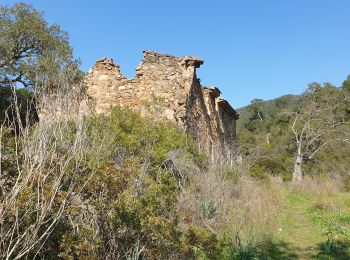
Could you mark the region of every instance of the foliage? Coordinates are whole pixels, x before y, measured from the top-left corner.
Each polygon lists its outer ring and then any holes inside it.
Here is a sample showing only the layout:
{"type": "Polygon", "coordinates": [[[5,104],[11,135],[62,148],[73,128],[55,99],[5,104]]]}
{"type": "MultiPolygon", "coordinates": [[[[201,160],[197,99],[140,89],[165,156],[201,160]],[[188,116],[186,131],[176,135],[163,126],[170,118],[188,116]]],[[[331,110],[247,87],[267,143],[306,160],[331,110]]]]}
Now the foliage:
{"type": "MultiPolygon", "coordinates": [[[[196,143],[173,124],[166,122],[156,122],[148,118],[143,118],[129,110],[116,108],[109,114],[84,119],[81,144],[84,149],[80,150],[78,172],[75,176],[76,185],[62,217],[41,249],[39,255],[65,259],[80,258],[162,258],[239,259],[268,259],[262,246],[274,232],[275,212],[280,200],[275,198],[275,189],[281,189],[271,180],[261,184],[253,180],[240,170],[229,169],[213,172],[203,172],[198,165],[202,163],[202,155],[198,152],[196,143]],[[170,158],[184,179],[180,179],[173,168],[165,167],[164,162],[170,158]]],[[[75,142],[74,134],[79,130],[72,121],[60,135],[55,154],[59,157],[67,153],[75,142]]],[[[3,164],[7,171],[16,174],[16,167],[11,166],[11,154],[14,150],[11,140],[14,136],[9,132],[2,140],[3,150],[8,156],[7,163],[3,164]]],[[[310,196],[298,191],[289,196],[294,206],[304,204],[310,196]]],[[[305,191],[316,193],[314,189],[326,190],[324,181],[304,188],[305,191]]],[[[318,219],[319,211],[308,211],[310,219],[318,219]]],[[[345,216],[338,215],[335,223],[347,221],[345,216]]],[[[278,191],[278,195],[283,199],[282,191],[278,191]]],[[[315,220],[315,225],[320,225],[321,221],[315,220]]],[[[315,205],[322,210],[328,206],[319,207],[315,205]]],[[[24,193],[27,198],[31,193],[24,193]]]]}
{"type": "Polygon", "coordinates": [[[207,198],[203,200],[201,206],[201,211],[204,218],[209,220],[214,218],[217,210],[216,209],[215,203],[212,199],[208,198],[207,198]]]}
{"type": "Polygon", "coordinates": [[[306,176],[302,183],[294,184],[284,184],[279,187],[279,193],[281,206],[278,213],[276,220],[278,228],[274,232],[272,241],[259,248],[269,255],[270,259],[334,259],[333,257],[320,252],[320,248],[327,242],[327,238],[324,233],[330,225],[330,229],[336,239],[336,243],[342,247],[342,256],[335,259],[348,259],[350,254],[350,250],[349,230],[350,226],[349,215],[349,193],[341,192],[335,180],[330,178],[327,179],[318,177],[311,178],[306,176]],[[347,232],[346,236],[338,234],[335,231],[338,227],[347,232]],[[266,245],[272,248],[265,248],[266,245]],[[335,230],[332,230],[334,226],[335,230]]]}
{"type": "Polygon", "coordinates": [[[186,233],[183,241],[185,253],[185,256],[189,258],[194,258],[198,256],[203,259],[215,259],[219,255],[220,251],[220,247],[219,242],[215,234],[207,230],[199,228],[191,227],[186,233]]]}
{"type": "Polygon", "coordinates": [[[350,93],[347,87],[348,83],[348,78],[339,89],[328,83],[322,85],[317,83],[310,84],[309,88],[300,96],[284,96],[271,101],[253,100],[250,106],[240,109],[241,116],[238,126],[238,141],[240,153],[245,160],[251,161],[251,175],[264,180],[263,175],[267,174],[280,175],[286,180],[290,179],[295,157],[298,152],[298,144],[294,137],[295,132],[300,142],[300,153],[302,157],[303,168],[306,175],[312,175],[326,173],[335,175],[340,174],[344,176],[348,174],[349,161],[346,156],[350,151],[350,146],[346,143],[349,139],[349,122],[350,93]]]}
{"type": "Polygon", "coordinates": [[[311,220],[322,228],[321,230],[322,236],[326,237],[326,241],[319,244],[320,254],[333,255],[335,256],[343,253],[343,244],[342,240],[346,239],[350,237],[350,233],[349,229],[350,219],[347,213],[348,209],[344,209],[338,208],[336,212],[334,212],[334,208],[340,206],[334,205],[328,205],[324,198],[321,203],[316,203],[313,207],[309,209],[309,216],[311,220]]]}
{"type": "Polygon", "coordinates": [[[42,14],[36,10],[30,5],[23,3],[18,3],[11,7],[7,6],[0,8],[0,87],[8,87],[12,84],[18,84],[28,88],[34,88],[39,89],[45,87],[51,88],[57,85],[57,77],[63,73],[65,74],[70,73],[71,77],[71,84],[82,78],[78,68],[78,62],[73,60],[72,51],[68,41],[68,35],[56,24],[49,26],[43,18],[42,14]]]}
{"type": "Polygon", "coordinates": [[[0,254],[3,259],[17,259],[25,257],[34,258],[38,255],[45,243],[55,244],[48,242],[49,237],[55,238],[55,229],[63,216],[70,199],[76,183],[75,178],[80,169],[81,163],[81,152],[82,146],[76,142],[81,137],[79,132],[71,132],[69,149],[62,149],[62,144],[66,142],[65,136],[70,129],[69,125],[64,123],[31,125],[22,123],[18,107],[15,103],[8,111],[14,116],[0,126],[0,207],[0,218],[2,222],[0,233],[1,238],[0,245],[0,254]]]}
{"type": "Polygon", "coordinates": [[[296,113],[291,128],[295,137],[296,155],[295,165],[293,175],[293,180],[296,179],[301,180],[302,176],[301,164],[305,161],[312,161],[317,154],[332,142],[345,142],[350,144],[350,140],[347,135],[349,131],[349,122],[346,121],[346,111],[343,107],[350,103],[350,95],[344,95],[344,91],[339,90],[335,87],[328,83],[324,84],[323,88],[319,83],[311,83],[303,95],[304,97],[300,108],[296,113]]]}
{"type": "Polygon", "coordinates": [[[177,226],[177,218],[176,205],[180,190],[178,181],[170,170],[162,167],[170,151],[181,150],[183,154],[189,154],[199,162],[202,158],[195,147],[194,142],[169,122],[158,123],[150,119],[142,118],[134,112],[116,107],[109,116],[99,116],[90,120],[87,132],[86,166],[81,179],[90,178],[89,182],[81,192],[80,199],[92,208],[94,212],[88,212],[83,209],[78,210],[73,218],[77,224],[71,227],[72,232],[68,232],[63,235],[61,257],[67,257],[73,255],[77,257],[84,254],[102,257],[126,257],[137,244],[139,248],[144,248],[142,255],[152,258],[163,258],[180,251],[180,231],[177,226]],[[86,221],[82,220],[82,216],[88,216],[86,221]],[[96,147],[100,148],[96,154],[96,147]],[[87,249],[86,245],[90,245],[87,249]]]}
{"type": "MultiPolygon", "coordinates": [[[[320,219],[322,226],[322,235],[326,237],[326,241],[319,244],[319,251],[318,255],[327,255],[342,258],[343,255],[346,255],[346,249],[343,240],[349,237],[348,225],[342,223],[337,216],[332,216],[330,217],[324,216],[320,219]]],[[[346,223],[349,224],[350,222],[346,223]]]]}
{"type": "MultiPolygon", "coordinates": [[[[65,259],[78,258],[125,258],[136,256],[143,258],[164,258],[190,256],[195,257],[204,256],[210,259],[222,256],[228,249],[232,254],[247,255],[250,247],[228,247],[223,235],[227,231],[232,238],[237,231],[245,238],[258,224],[255,219],[258,215],[262,222],[269,223],[272,212],[272,203],[267,212],[266,205],[270,205],[263,190],[254,183],[243,179],[242,173],[229,169],[218,172],[204,172],[200,167],[203,163],[203,155],[198,151],[196,143],[173,124],[168,122],[156,122],[149,118],[141,118],[137,113],[116,107],[108,116],[101,115],[84,119],[80,126],[73,122],[62,123],[58,121],[50,124],[50,129],[54,130],[59,126],[64,126],[55,140],[55,135],[48,137],[47,141],[55,145],[51,155],[62,160],[49,158],[52,162],[50,167],[57,168],[57,162],[63,162],[71,152],[77,141],[82,149],[76,150],[77,161],[71,160],[72,164],[65,165],[68,176],[74,176],[74,188],[67,198],[68,203],[42,247],[31,250],[27,255],[32,257],[38,249],[40,256],[60,257],[65,259]],[[184,226],[182,206],[196,208],[199,223],[194,219],[184,226]],[[183,202],[184,195],[189,198],[200,197],[194,206],[191,201],[183,202]],[[247,203],[252,195],[260,200],[247,203]],[[172,161],[174,167],[167,167],[165,161],[172,161]],[[215,189],[209,189],[204,185],[210,185],[215,189]],[[80,138],[74,138],[79,133],[80,138]]],[[[2,136],[2,150],[6,160],[2,161],[3,170],[16,176],[17,168],[11,157],[15,150],[14,135],[8,132],[9,137],[2,136]]],[[[25,190],[23,196],[28,198],[34,196],[35,190],[25,190]]],[[[254,234],[267,232],[264,228],[254,234]]],[[[27,140],[30,144],[34,140],[28,136],[27,140]]],[[[34,133],[35,124],[28,133],[34,133]]],[[[32,200],[23,200],[31,205],[32,200]]],[[[49,215],[56,213],[53,208],[49,215]]]]}
{"type": "Polygon", "coordinates": [[[15,103],[19,109],[19,113],[21,118],[22,123],[26,123],[26,117],[29,116],[28,120],[31,122],[34,122],[38,120],[34,101],[34,97],[33,93],[24,89],[18,89],[14,94],[14,90],[9,87],[0,87],[0,123],[4,123],[5,120],[12,122],[14,121],[14,113],[7,113],[12,111],[10,107],[15,103]],[[13,98],[16,97],[16,100],[13,98]]]}
{"type": "Polygon", "coordinates": [[[250,242],[242,242],[238,236],[233,239],[229,237],[225,237],[219,240],[212,232],[205,230],[191,227],[187,232],[185,238],[183,242],[185,245],[185,256],[189,258],[210,259],[221,259],[244,260],[265,259],[264,253],[260,251],[256,245],[254,245],[250,242]]]}

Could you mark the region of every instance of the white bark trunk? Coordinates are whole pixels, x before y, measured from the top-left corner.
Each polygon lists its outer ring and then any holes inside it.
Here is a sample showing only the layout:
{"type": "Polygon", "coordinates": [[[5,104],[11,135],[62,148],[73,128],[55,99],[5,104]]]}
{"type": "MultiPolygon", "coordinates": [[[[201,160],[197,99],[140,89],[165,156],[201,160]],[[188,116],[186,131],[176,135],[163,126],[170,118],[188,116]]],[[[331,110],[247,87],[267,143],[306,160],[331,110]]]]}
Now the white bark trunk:
{"type": "Polygon", "coordinates": [[[295,161],[293,176],[293,180],[291,181],[295,182],[299,182],[302,181],[302,171],[301,167],[303,159],[302,155],[298,154],[295,161]]]}

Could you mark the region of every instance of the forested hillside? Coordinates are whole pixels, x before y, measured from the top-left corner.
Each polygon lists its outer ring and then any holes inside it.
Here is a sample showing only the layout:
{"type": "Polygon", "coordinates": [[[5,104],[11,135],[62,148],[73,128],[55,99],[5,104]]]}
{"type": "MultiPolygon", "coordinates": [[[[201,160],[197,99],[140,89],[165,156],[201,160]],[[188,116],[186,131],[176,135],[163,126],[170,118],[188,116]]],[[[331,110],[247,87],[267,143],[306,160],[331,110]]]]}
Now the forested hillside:
{"type": "Polygon", "coordinates": [[[249,106],[239,109],[240,117],[238,132],[240,151],[243,156],[251,157],[254,162],[251,173],[262,178],[265,171],[281,176],[286,180],[291,180],[299,147],[299,154],[302,158],[301,164],[305,174],[312,176],[320,175],[337,176],[342,176],[347,179],[350,162],[348,155],[350,151],[349,140],[350,98],[349,77],[339,88],[329,83],[322,84],[312,83],[305,92],[300,95],[287,95],[273,100],[265,101],[257,99],[253,100],[249,106]]]}
{"type": "Polygon", "coordinates": [[[272,119],[279,113],[281,109],[294,111],[300,106],[300,102],[301,96],[297,95],[287,95],[271,100],[267,100],[265,101],[261,99],[255,99],[251,101],[251,104],[245,107],[237,109],[240,114],[240,119],[238,122],[240,127],[247,127],[250,122],[255,119],[272,119]]]}

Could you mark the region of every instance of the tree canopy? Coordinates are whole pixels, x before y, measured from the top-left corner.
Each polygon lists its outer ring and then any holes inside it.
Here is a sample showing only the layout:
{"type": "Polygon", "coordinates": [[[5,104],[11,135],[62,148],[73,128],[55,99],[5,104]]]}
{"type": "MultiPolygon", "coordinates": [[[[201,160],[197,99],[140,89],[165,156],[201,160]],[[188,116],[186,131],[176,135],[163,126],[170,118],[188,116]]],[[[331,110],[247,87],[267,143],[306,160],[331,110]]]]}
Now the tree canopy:
{"type": "Polygon", "coordinates": [[[32,6],[24,3],[18,3],[11,7],[7,6],[0,8],[0,87],[7,87],[11,85],[23,86],[28,89],[33,90],[39,90],[45,86],[54,87],[60,76],[69,73],[74,73],[71,77],[72,81],[76,80],[79,76],[78,66],[79,62],[73,59],[73,52],[68,40],[68,34],[60,28],[57,24],[50,25],[43,19],[43,14],[34,9],[32,6]]]}
{"type": "Polygon", "coordinates": [[[350,138],[349,126],[350,122],[350,77],[348,77],[341,87],[336,87],[329,83],[322,84],[316,83],[311,83],[303,94],[298,96],[287,95],[270,101],[253,100],[251,105],[240,110],[241,115],[238,127],[238,138],[241,153],[253,157],[254,164],[252,168],[254,175],[262,173],[266,171],[282,175],[285,179],[290,179],[294,164],[298,169],[303,163],[303,171],[306,175],[329,172],[347,174],[337,166],[341,165],[345,168],[349,166],[348,154],[350,150],[349,142],[350,138]],[[335,166],[334,161],[338,161],[340,163],[335,166]],[[257,117],[257,112],[263,116],[257,117]],[[296,156],[299,160],[296,166],[296,156]]]}

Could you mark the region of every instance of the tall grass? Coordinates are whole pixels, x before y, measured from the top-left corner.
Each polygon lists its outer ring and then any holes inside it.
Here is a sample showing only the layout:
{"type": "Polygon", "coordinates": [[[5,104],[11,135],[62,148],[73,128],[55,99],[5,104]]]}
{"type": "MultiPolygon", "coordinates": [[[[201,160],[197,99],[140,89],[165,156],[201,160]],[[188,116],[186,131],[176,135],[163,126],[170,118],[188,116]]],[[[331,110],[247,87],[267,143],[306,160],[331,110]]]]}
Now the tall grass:
{"type": "MultiPolygon", "coordinates": [[[[13,102],[4,115],[5,120],[1,122],[0,131],[0,218],[0,259],[19,259],[25,257],[36,257],[53,231],[64,215],[66,210],[70,205],[76,183],[76,176],[79,172],[84,148],[83,135],[85,124],[82,119],[77,120],[73,132],[71,125],[66,121],[62,121],[55,117],[51,117],[49,121],[32,124],[31,116],[32,106],[36,106],[33,100],[29,100],[25,103],[20,104],[17,99],[16,87],[12,86],[13,93],[12,98],[13,102]],[[27,112],[23,115],[23,106],[27,107],[27,112]]],[[[64,85],[66,81],[62,78],[62,89],[56,92],[54,97],[43,94],[35,98],[44,109],[57,109],[65,112],[67,102],[72,99],[67,93],[68,85],[64,85]]]]}
{"type": "Polygon", "coordinates": [[[189,179],[184,187],[184,191],[179,201],[180,224],[184,230],[194,226],[207,230],[216,235],[219,240],[229,240],[233,247],[241,247],[236,243],[243,244],[256,245],[269,239],[275,227],[275,219],[279,203],[278,195],[276,191],[267,184],[262,184],[248,176],[245,172],[238,172],[233,169],[227,169],[222,171],[196,172],[189,172],[187,176],[189,179]]]}

